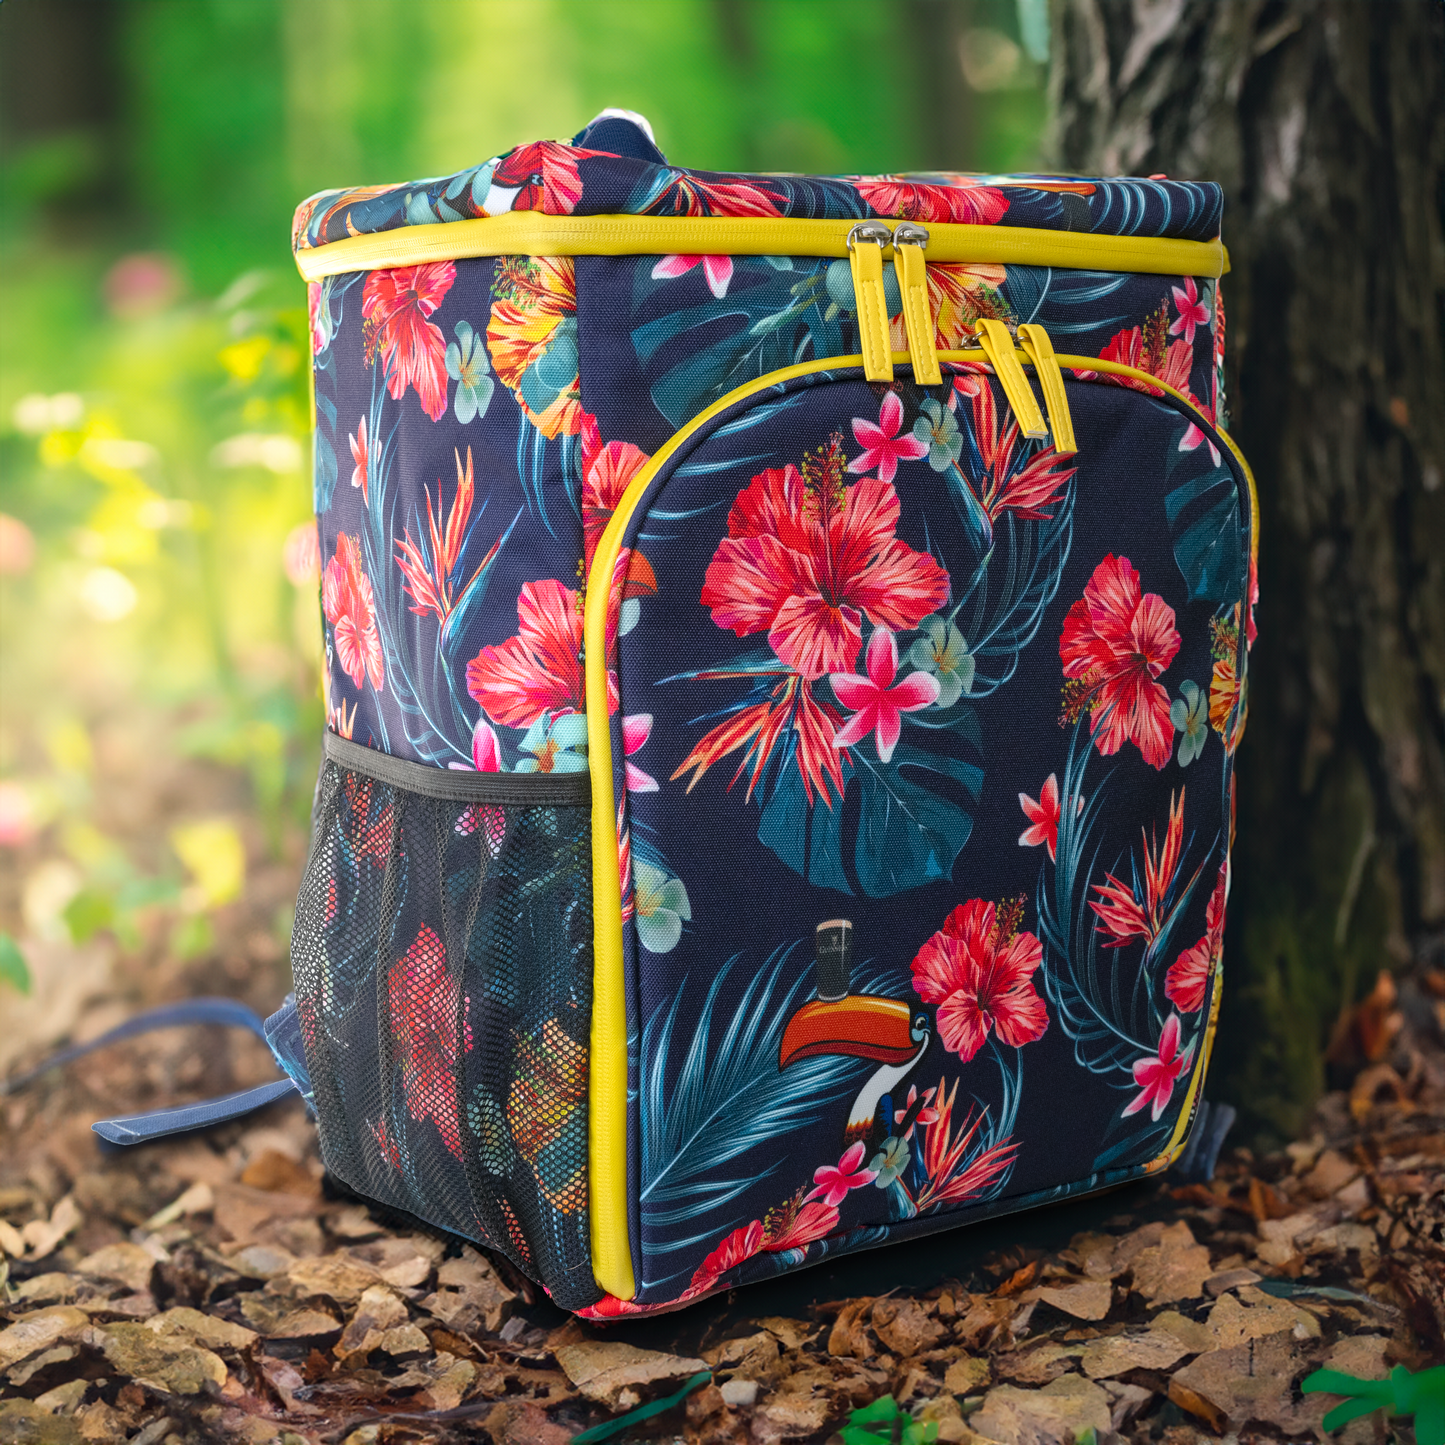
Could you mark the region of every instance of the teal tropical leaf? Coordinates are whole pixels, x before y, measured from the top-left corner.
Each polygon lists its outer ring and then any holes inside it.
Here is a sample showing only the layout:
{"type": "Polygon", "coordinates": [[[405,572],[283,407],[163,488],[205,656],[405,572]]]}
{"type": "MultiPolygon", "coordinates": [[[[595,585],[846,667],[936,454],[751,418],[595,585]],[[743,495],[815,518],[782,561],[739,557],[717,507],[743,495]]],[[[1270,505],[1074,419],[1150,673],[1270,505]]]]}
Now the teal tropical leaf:
{"type": "MultiPolygon", "coordinates": [[[[719,1001],[738,961],[736,957],[716,973],[691,1038],[678,1034],[678,1016],[687,981],[681,983],[671,1004],[659,1007],[644,1027],[642,1046],[642,1149],[640,1199],[645,1224],[673,1225],[686,1220],[698,1220],[700,1238],[724,1232],[738,1221],[723,1218],[704,1230],[701,1225],[777,1166],[777,1162],[758,1168],[738,1164],[752,1149],[799,1134],[818,1122],[826,1106],[861,1072],[863,1061],[838,1055],[804,1059],[783,1072],[778,1068],[779,1049],[785,1024],[811,990],[811,972],[804,972],[788,987],[783,975],[796,944],[776,951],[750,980],[726,1020],[719,1016],[719,1001]]],[[[685,1240],[653,1248],[681,1249],[685,1240]]]]}
{"type": "Polygon", "coordinates": [[[1179,486],[1165,495],[1165,509],[1175,558],[1187,585],[1190,600],[1221,602],[1238,600],[1244,590],[1245,546],[1237,484],[1231,472],[1222,466],[1179,486]]]}

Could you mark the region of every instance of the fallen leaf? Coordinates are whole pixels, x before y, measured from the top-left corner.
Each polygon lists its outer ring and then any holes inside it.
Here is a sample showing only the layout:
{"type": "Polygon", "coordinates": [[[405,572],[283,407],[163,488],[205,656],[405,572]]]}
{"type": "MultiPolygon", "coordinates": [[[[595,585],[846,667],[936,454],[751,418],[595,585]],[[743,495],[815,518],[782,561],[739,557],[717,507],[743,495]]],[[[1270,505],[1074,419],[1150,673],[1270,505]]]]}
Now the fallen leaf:
{"type": "Polygon", "coordinates": [[[1158,1244],[1143,1248],[1133,1260],[1133,1287],[1151,1303],[1158,1304],[1198,1298],[1203,1294],[1205,1280],[1213,1272],[1208,1247],[1197,1244],[1187,1223],[1180,1221],[1163,1229],[1158,1244]]]}
{"type": "Polygon", "coordinates": [[[761,1318],[757,1321],[760,1327],[767,1330],[775,1336],[786,1349],[799,1350],[818,1334],[818,1325],[787,1318],[769,1316],[761,1318]]]}
{"type": "Polygon", "coordinates": [[[916,1299],[884,1299],[876,1302],[871,1313],[870,1324],[889,1351],[905,1358],[934,1347],[948,1332],[931,1317],[916,1299]]]}
{"type": "Polygon", "coordinates": [[[991,1376],[990,1363],[987,1358],[964,1355],[949,1364],[944,1375],[944,1389],[955,1395],[967,1395],[975,1392],[989,1381],[991,1376]]]}
{"type": "Polygon", "coordinates": [[[1109,1336],[1090,1341],[1083,1348],[1080,1363],[1085,1374],[1095,1379],[1117,1376],[1135,1369],[1167,1370],[1193,1351],[1168,1330],[1152,1328],[1143,1333],[1109,1336]]]}
{"type": "Polygon", "coordinates": [[[1214,1305],[1208,1316],[1208,1332],[1213,1338],[1213,1349],[1226,1349],[1282,1332],[1288,1332],[1298,1339],[1320,1336],[1321,1327],[1315,1316],[1283,1299],[1278,1299],[1251,1287],[1239,1290],[1239,1296],[1225,1295],[1214,1305]]]}
{"type": "Polygon", "coordinates": [[[628,1388],[685,1379],[707,1368],[703,1361],[644,1349],[620,1342],[587,1341],[582,1343],[557,1347],[555,1358],[567,1377],[584,1396],[615,1408],[620,1393],[628,1388]]]}
{"type": "Polygon", "coordinates": [[[341,1305],[357,1303],[365,1291],[382,1278],[377,1269],[354,1258],[348,1254],[339,1252],[330,1255],[300,1260],[291,1265],[283,1278],[296,1298],[317,1295],[329,1297],[341,1305]]]}
{"type": "Polygon", "coordinates": [[[210,1185],[203,1180],[192,1184],[171,1202],[146,1220],[142,1228],[148,1232],[154,1232],[185,1216],[211,1212],[214,1206],[214,1196],[210,1185]]]}
{"type": "Polygon", "coordinates": [[[32,1445],[83,1445],[84,1438],[76,1421],[65,1416],[53,1414],[37,1401],[19,1399],[0,1402],[0,1439],[32,1445]]]}
{"type": "Polygon", "coordinates": [[[449,1327],[464,1333],[474,1330],[480,1322],[490,1334],[497,1332],[509,1315],[516,1296],[501,1280],[488,1260],[468,1246],[458,1258],[443,1261],[437,1268],[437,1291],[422,1301],[422,1307],[449,1327]]]}
{"type": "Polygon", "coordinates": [[[395,1357],[431,1351],[431,1344],[425,1333],[415,1323],[407,1323],[385,1331],[377,1347],[385,1354],[395,1357]]]}
{"type": "Polygon", "coordinates": [[[1255,1283],[1261,1278],[1259,1274],[1247,1268],[1241,1267],[1222,1271],[1205,1279],[1205,1292],[1212,1297],[1218,1297],[1241,1285],[1255,1283]]]}
{"type": "Polygon", "coordinates": [[[1025,1350],[995,1357],[993,1362],[995,1373],[1016,1383],[1028,1385],[1041,1385],[1071,1371],[1082,1350],[1082,1345],[1069,1345],[1050,1340],[1025,1350]]]}
{"type": "Polygon", "coordinates": [[[263,1150],[250,1160],[240,1176],[240,1182],[247,1187],[269,1192],[281,1192],[312,1198],[320,1198],[320,1183],[303,1164],[278,1150],[269,1148],[263,1150]]]}
{"type": "Polygon", "coordinates": [[[1023,1298],[1043,1302],[1075,1318],[1093,1321],[1102,1320],[1107,1316],[1112,1302],[1112,1284],[1107,1280],[1088,1280],[1065,1286],[1040,1286],[1028,1292],[1023,1298]]]}
{"type": "Polygon", "coordinates": [[[872,1344],[868,1337],[865,1320],[874,1302],[871,1296],[850,1301],[839,1313],[829,1334],[827,1348],[831,1356],[867,1359],[873,1354],[872,1344]]]}
{"type": "Polygon", "coordinates": [[[99,1343],[112,1369],[144,1386],[177,1394],[198,1394],[223,1384],[227,1374],[225,1364],[211,1351],[156,1334],[142,1324],[121,1323],[109,1326],[99,1333],[99,1343]]]}
{"type": "Polygon", "coordinates": [[[0,1332],[0,1370],[5,1370],[75,1333],[90,1328],[89,1318],[80,1310],[68,1305],[61,1305],[29,1313],[0,1332]]]}
{"type": "Polygon", "coordinates": [[[497,1405],[485,1418],[484,1427],[495,1445],[565,1445],[572,1439],[575,1432],[551,1421],[540,1407],[530,1402],[510,1402],[497,1405]]]}
{"type": "Polygon", "coordinates": [[[34,1260],[43,1259],[53,1252],[65,1238],[82,1223],[82,1215],[72,1195],[67,1194],[58,1201],[48,1219],[36,1219],[27,1223],[20,1232],[30,1258],[34,1260]]]}
{"type": "Polygon", "coordinates": [[[213,1350],[225,1348],[235,1350],[247,1348],[257,1340],[257,1333],[239,1325],[188,1307],[176,1307],[155,1315],[146,1322],[146,1328],[157,1334],[175,1338],[213,1350]]]}
{"type": "Polygon", "coordinates": [[[116,1280],[124,1284],[134,1293],[148,1290],[156,1263],[155,1257],[135,1243],[122,1242],[106,1246],[92,1253],[75,1266],[76,1273],[98,1278],[116,1280]]]}
{"type": "Polygon", "coordinates": [[[1039,1390],[1027,1390],[1004,1384],[989,1391],[981,1408],[968,1419],[969,1427],[979,1435],[1003,1445],[1063,1445],[1064,1441],[1076,1439],[1087,1428],[1101,1434],[1111,1428],[1110,1402],[1102,1387],[1075,1374],[1061,1377],[1039,1390]]]}
{"type": "Polygon", "coordinates": [[[730,1340],[702,1352],[703,1361],[717,1370],[765,1383],[771,1376],[780,1358],[779,1343],[770,1332],[760,1331],[750,1335],[730,1340]]]}
{"type": "Polygon", "coordinates": [[[1303,1414],[1293,1401],[1292,1386],[1308,1365],[1302,1350],[1287,1334],[1277,1334],[1234,1347],[1205,1353],[1175,1373],[1170,1388],[1170,1398],[1181,1408],[1202,1419],[1216,1435],[1226,1427],[1237,1430],[1253,1419],[1291,1434],[1308,1423],[1308,1410],[1303,1414]]]}
{"type": "Polygon", "coordinates": [[[48,1272],[11,1285],[15,1298],[28,1304],[44,1304],[70,1301],[82,1289],[82,1282],[74,1275],[62,1272],[48,1272]]]}

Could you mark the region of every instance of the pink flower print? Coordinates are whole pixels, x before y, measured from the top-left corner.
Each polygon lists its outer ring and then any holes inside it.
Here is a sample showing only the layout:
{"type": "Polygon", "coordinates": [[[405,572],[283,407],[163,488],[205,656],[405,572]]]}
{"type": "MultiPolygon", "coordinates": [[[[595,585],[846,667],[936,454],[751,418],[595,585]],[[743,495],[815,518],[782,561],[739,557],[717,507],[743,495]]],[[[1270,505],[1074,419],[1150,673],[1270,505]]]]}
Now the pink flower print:
{"type": "Polygon", "coordinates": [[[476,770],[482,772],[496,772],[501,770],[500,742],[495,731],[484,719],[479,719],[474,729],[472,747],[474,765],[476,770]]]}
{"type": "Polygon", "coordinates": [[[1122,1110],[1125,1116],[1132,1115],[1151,1105],[1151,1119],[1157,1123],[1169,1103],[1175,1083],[1191,1062],[1195,1047],[1193,1043],[1182,1054],[1178,1053],[1181,1025],[1178,1015],[1172,1012],[1163,1029],[1157,1056],[1138,1059],[1133,1066],[1134,1079],[1142,1091],[1122,1110]]]}
{"type": "MultiPolygon", "coordinates": [[[[1021,792],[1019,798],[1022,809],[1030,825],[1019,837],[1020,846],[1029,847],[1046,844],[1050,861],[1055,860],[1061,810],[1057,775],[1051,773],[1044,783],[1038,801],[1021,792]]],[[[1083,813],[1084,799],[1081,795],[1076,798],[1075,814],[1083,813]]]]}
{"type": "Polygon", "coordinates": [[[1185,276],[1183,288],[1173,286],[1172,295],[1178,315],[1169,328],[1169,335],[1182,335],[1186,343],[1192,347],[1196,328],[1202,326],[1207,327],[1211,321],[1208,307],[1199,300],[1194,278],[1185,276]]]}
{"type": "MultiPolygon", "coordinates": [[[[928,1126],[937,1122],[940,1116],[939,1111],[932,1106],[936,1088],[929,1088],[922,1094],[922,1104],[902,1135],[905,1140],[911,1139],[916,1125],[928,1126]]],[[[910,1086],[906,1102],[903,1108],[895,1111],[895,1126],[902,1127],[917,1103],[919,1096],[916,1086],[910,1086]]]]}
{"type": "Polygon", "coordinates": [[[844,1153],[836,1166],[821,1166],[814,1172],[815,1188],[804,1196],[805,1201],[821,1197],[827,1207],[836,1208],[846,1197],[849,1192],[873,1182],[877,1171],[859,1167],[865,1155],[865,1142],[859,1139],[844,1153]]]}
{"type": "Polygon", "coordinates": [[[359,487],[362,491],[364,504],[369,505],[368,496],[368,444],[366,419],[364,415],[359,421],[357,432],[348,438],[354,465],[351,481],[352,488],[359,487]]]}
{"type": "Polygon", "coordinates": [[[829,681],[840,703],[854,714],[834,733],[834,746],[840,750],[856,743],[873,731],[880,761],[888,763],[900,738],[902,713],[923,709],[937,700],[941,686],[936,674],[916,670],[895,685],[898,658],[895,634],[890,629],[878,625],[870,637],[866,654],[868,675],[833,673],[829,681]]]}
{"type": "Polygon", "coordinates": [[[866,450],[848,465],[847,471],[855,475],[875,470],[880,481],[890,484],[895,476],[898,460],[915,460],[927,454],[928,446],[909,431],[899,436],[903,413],[901,401],[895,392],[890,391],[884,396],[877,426],[862,418],[854,418],[851,423],[854,437],[866,450]]]}
{"type": "Polygon", "coordinates": [[[1209,449],[1213,465],[1218,467],[1220,463],[1220,454],[1213,442],[1209,441],[1197,424],[1191,423],[1181,438],[1178,448],[1181,452],[1193,451],[1202,443],[1207,444],[1209,449]]]}
{"type": "MultiPolygon", "coordinates": [[[[653,717],[649,714],[623,716],[622,725],[625,755],[629,757],[646,743],[652,729],[653,717]]],[[[653,777],[628,760],[626,764],[626,785],[629,792],[657,792],[659,785],[653,777]]]]}
{"type": "Polygon", "coordinates": [[[658,260],[651,273],[654,279],[676,278],[685,274],[701,263],[703,267],[708,286],[715,298],[721,299],[725,296],[733,274],[733,261],[730,255],[665,255],[658,260]]]}

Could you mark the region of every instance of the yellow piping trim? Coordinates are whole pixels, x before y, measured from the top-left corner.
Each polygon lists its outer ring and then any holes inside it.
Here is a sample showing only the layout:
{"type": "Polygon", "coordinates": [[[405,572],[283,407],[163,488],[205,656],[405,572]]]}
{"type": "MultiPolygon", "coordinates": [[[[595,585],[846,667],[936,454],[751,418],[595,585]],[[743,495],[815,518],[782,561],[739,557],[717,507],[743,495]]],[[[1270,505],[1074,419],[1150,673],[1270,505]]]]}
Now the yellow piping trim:
{"type": "Polygon", "coordinates": [[[893,366],[890,342],[890,321],[883,281],[883,247],[872,242],[861,240],[848,252],[856,301],[858,329],[865,379],[870,382],[892,382],[893,366]]]}
{"type": "Polygon", "coordinates": [[[921,385],[939,385],[942,380],[935,343],[935,334],[927,286],[926,267],[922,249],[917,243],[907,243],[894,246],[894,263],[901,294],[903,315],[910,354],[913,359],[915,380],[921,385]]]}
{"type": "MultiPolygon", "coordinates": [[[[626,992],[610,722],[606,630],[612,578],[630,520],[659,471],[692,435],[720,413],[748,396],[816,371],[862,367],[861,355],[807,361],[771,372],[733,390],[696,415],[655,453],[628,485],[597,546],[587,577],[584,632],[589,768],[591,776],[594,921],[594,976],[589,1097],[589,1218],[594,1276],[601,1287],[620,1299],[631,1299],[637,1290],[630,1246],[627,1146],[628,1081],[626,992]]],[[[1156,386],[1182,401],[1196,415],[1208,421],[1190,399],[1144,371],[1095,358],[1066,355],[1057,358],[1063,366],[1131,377],[1156,386]]],[[[1191,1105],[1211,1046],[1220,992],[1217,988],[1211,1022],[1185,1105],[1191,1105]]],[[[1252,518],[1258,517],[1254,479],[1233,441],[1220,432],[1247,478],[1252,518]]],[[[978,361],[985,355],[977,350],[942,352],[941,361],[978,361]]],[[[908,363],[908,353],[894,353],[894,364],[908,363]]],[[[1252,526],[1252,551],[1257,533],[1257,519],[1252,526]]],[[[1012,352],[1015,363],[1026,355],[1012,352]]]]}
{"type": "Polygon", "coordinates": [[[980,346],[986,354],[1003,389],[1023,435],[1032,440],[1043,439],[1048,432],[1043,415],[1014,349],[1013,340],[1004,324],[997,319],[985,318],[974,323],[980,346]]]}
{"type": "MultiPolygon", "coordinates": [[[[673,217],[619,215],[559,218],[531,210],[354,236],[295,252],[296,266],[307,281],[334,274],[473,257],[520,254],[533,255],[731,254],[846,257],[848,235],[856,219],[673,217]]],[[[929,261],[1025,265],[1217,278],[1226,264],[1222,243],[1056,231],[1042,229],[929,222],[929,261]]]]}
{"type": "Polygon", "coordinates": [[[1074,456],[1078,451],[1061,371],[1050,339],[1042,325],[1024,324],[1018,327],[1018,337],[1025,352],[1033,363],[1042,388],[1055,450],[1059,456],[1074,456]]]}

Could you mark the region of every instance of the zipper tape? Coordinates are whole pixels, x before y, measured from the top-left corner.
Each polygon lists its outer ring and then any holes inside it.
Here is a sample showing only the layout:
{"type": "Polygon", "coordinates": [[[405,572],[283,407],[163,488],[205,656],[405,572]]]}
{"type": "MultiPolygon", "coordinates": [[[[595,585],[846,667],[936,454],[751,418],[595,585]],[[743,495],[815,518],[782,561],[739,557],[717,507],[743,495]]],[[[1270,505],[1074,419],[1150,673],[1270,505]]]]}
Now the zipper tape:
{"type": "MultiPolygon", "coordinates": [[[[295,252],[296,267],[307,282],[338,274],[436,261],[503,255],[561,256],[567,255],[706,254],[847,257],[847,235],[858,222],[847,219],[676,217],[622,215],[563,217],[528,211],[358,235],[295,252]]],[[[1000,226],[930,223],[928,227],[930,261],[1004,264],[1217,278],[1228,269],[1223,243],[1000,226]]]]}
{"type": "MultiPolygon", "coordinates": [[[[592,783],[592,849],[594,904],[594,999],[590,1044],[589,1123],[589,1223],[594,1275],[600,1287],[619,1299],[630,1300],[637,1290],[631,1253],[627,1150],[628,1098],[627,1017],[616,802],[613,773],[606,636],[612,577],[630,522],[657,475],[703,426],[741,401],[789,381],[821,371],[861,368],[861,355],[801,362],[747,382],[701,411],[671,437],[629,483],[601,537],[588,572],[585,603],[584,640],[589,765],[592,783]]],[[[1071,370],[1131,379],[1174,398],[1232,454],[1246,482],[1251,520],[1251,563],[1257,555],[1259,519],[1257,490],[1253,474],[1230,436],[1214,427],[1190,398],[1148,373],[1130,366],[1067,354],[1055,360],[1071,370]]],[[[1167,1148],[1139,1172],[1153,1173],[1167,1166],[1183,1147],[1217,1018],[1219,990],[1216,983],[1214,1007],[1179,1123],[1167,1148]]],[[[986,353],[977,350],[943,352],[941,361],[981,361],[986,353]]],[[[1008,351],[1009,358],[1018,369],[1027,354],[1008,351]]],[[[900,366],[910,360],[904,352],[892,358],[900,366]]]]}

